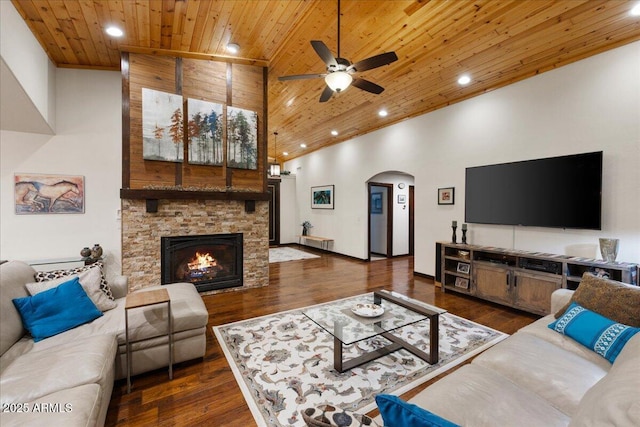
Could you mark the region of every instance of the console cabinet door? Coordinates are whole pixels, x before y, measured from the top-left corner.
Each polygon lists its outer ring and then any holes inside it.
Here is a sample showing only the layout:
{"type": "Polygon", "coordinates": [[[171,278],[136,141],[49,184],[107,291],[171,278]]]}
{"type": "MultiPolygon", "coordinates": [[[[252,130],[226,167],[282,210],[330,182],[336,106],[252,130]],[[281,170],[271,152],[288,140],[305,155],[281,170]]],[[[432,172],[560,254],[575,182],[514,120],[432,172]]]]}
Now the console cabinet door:
{"type": "Polygon", "coordinates": [[[514,307],[522,309],[531,312],[544,315],[549,314],[551,302],[551,294],[557,289],[562,288],[562,276],[548,276],[538,273],[533,274],[522,271],[515,271],[514,283],[513,284],[514,307]]]}
{"type": "Polygon", "coordinates": [[[476,296],[496,302],[504,303],[511,306],[512,300],[510,291],[511,279],[510,268],[477,262],[474,263],[473,274],[476,292],[476,296]]]}

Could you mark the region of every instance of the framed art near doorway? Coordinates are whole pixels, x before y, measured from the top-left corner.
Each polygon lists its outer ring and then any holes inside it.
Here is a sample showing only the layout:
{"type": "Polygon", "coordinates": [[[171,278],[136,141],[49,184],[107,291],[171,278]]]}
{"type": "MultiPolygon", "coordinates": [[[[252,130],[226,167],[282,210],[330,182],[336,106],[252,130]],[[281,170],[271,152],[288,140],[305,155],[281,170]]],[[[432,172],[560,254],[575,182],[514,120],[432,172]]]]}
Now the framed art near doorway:
{"type": "Polygon", "coordinates": [[[454,203],[454,194],[455,188],[453,187],[447,187],[445,188],[439,188],[438,191],[438,205],[453,205],[454,203]]]}
{"type": "Polygon", "coordinates": [[[311,187],[311,209],[334,209],[334,185],[327,185],[325,186],[321,186],[311,187]]]}
{"type": "Polygon", "coordinates": [[[380,192],[373,192],[375,193],[371,193],[371,214],[382,214],[383,212],[382,201],[382,193],[380,192]]]}

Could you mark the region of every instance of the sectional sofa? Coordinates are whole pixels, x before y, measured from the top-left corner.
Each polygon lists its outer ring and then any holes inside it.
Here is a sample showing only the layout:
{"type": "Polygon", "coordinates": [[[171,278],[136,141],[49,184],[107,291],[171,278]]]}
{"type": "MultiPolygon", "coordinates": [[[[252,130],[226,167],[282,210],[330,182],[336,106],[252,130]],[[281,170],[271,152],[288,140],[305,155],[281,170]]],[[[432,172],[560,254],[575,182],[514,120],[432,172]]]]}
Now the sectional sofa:
{"type": "Polygon", "coordinates": [[[640,325],[640,288],[585,274],[576,292],[563,289],[555,291],[552,297],[551,313],[524,328],[477,357],[473,361],[426,388],[406,403],[393,396],[378,396],[378,405],[382,415],[376,421],[389,427],[420,426],[536,426],[543,427],[566,426],[586,427],[593,426],[640,427],[640,334],[637,329],[640,325]],[[608,335],[611,330],[620,335],[626,334],[626,343],[608,335]],[[607,319],[614,319],[614,326],[593,327],[607,319]],[[621,328],[620,323],[631,327],[621,328]]]}
{"type": "MultiPolygon", "coordinates": [[[[15,299],[28,308],[41,290],[54,283],[36,282],[36,270],[21,261],[10,261],[0,265],[0,399],[2,406],[0,423],[3,427],[32,425],[99,426],[104,424],[114,381],[126,377],[125,302],[128,290],[126,278],[120,277],[107,283],[102,275],[97,285],[109,296],[97,294],[95,308],[100,307],[95,319],[61,333],[42,339],[34,331],[35,339],[23,327],[24,312],[18,310],[15,299]]],[[[163,286],[168,290],[171,300],[174,337],[174,363],[203,357],[205,352],[208,312],[195,287],[188,282],[163,286]]],[[[136,341],[146,337],[157,337],[132,344],[133,375],[169,366],[168,343],[167,330],[167,307],[165,304],[131,309],[129,315],[130,341],[136,341]]],[[[68,279],[76,277],[88,296],[95,300],[91,290],[85,287],[93,270],[81,269],[74,275],[58,279],[56,293],[63,287],[77,289],[68,279]]],[[[69,298],[69,304],[79,311],[77,303],[69,298]]]]}

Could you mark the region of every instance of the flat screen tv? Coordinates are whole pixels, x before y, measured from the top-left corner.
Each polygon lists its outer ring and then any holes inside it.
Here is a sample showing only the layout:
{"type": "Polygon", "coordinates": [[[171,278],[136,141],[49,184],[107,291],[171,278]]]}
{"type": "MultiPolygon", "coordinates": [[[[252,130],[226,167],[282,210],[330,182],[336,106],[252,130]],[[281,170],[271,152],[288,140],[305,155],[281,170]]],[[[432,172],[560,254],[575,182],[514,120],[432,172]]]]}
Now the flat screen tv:
{"type": "Polygon", "coordinates": [[[492,165],[466,168],[465,206],[465,222],[472,223],[512,225],[601,230],[601,205],[603,152],[596,152],[492,165]]]}

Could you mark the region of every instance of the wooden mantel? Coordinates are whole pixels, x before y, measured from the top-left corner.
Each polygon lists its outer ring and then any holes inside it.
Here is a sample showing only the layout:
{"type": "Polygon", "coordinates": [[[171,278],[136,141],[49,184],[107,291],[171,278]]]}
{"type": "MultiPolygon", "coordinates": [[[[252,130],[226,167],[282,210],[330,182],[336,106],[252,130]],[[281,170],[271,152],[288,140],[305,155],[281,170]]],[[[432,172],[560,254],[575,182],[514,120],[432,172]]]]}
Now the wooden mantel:
{"type": "Polygon", "coordinates": [[[269,193],[241,191],[199,191],[177,190],[134,189],[123,189],[120,190],[120,198],[122,199],[169,200],[174,200],[178,199],[183,200],[237,200],[241,201],[248,200],[264,201],[270,198],[269,193]]]}

